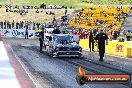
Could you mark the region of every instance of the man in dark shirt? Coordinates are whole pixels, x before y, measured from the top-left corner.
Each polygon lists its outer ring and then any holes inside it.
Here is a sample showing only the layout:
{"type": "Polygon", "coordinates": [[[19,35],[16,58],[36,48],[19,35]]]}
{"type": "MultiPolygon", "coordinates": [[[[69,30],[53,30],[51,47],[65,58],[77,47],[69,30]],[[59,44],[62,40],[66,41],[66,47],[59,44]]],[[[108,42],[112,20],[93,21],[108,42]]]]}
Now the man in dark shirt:
{"type": "Polygon", "coordinates": [[[9,21],[7,21],[7,29],[9,29],[9,21]]]}
{"type": "Polygon", "coordinates": [[[3,28],[3,22],[0,22],[1,28],[2,30],[3,28]]]}
{"type": "Polygon", "coordinates": [[[24,22],[22,21],[20,21],[20,26],[22,30],[23,28],[23,26],[24,22]]]}
{"type": "Polygon", "coordinates": [[[103,59],[105,51],[105,42],[106,40],[106,45],[108,45],[108,37],[103,31],[102,29],[99,34],[97,34],[95,38],[96,42],[98,41],[98,46],[100,59],[99,61],[103,61],[103,59]]]}
{"type": "Polygon", "coordinates": [[[20,29],[20,25],[17,21],[16,25],[16,29],[20,29]]]}
{"type": "Polygon", "coordinates": [[[113,37],[115,41],[116,40],[118,36],[117,31],[114,31],[113,37]]]}
{"type": "Polygon", "coordinates": [[[9,29],[11,29],[11,23],[9,23],[9,29]]]}
{"type": "Polygon", "coordinates": [[[67,14],[67,7],[65,7],[65,17],[67,14]]]}
{"type": "Polygon", "coordinates": [[[96,36],[97,32],[97,30],[95,28],[93,31],[94,36],[96,36]]]}
{"type": "Polygon", "coordinates": [[[55,26],[57,23],[57,21],[54,15],[53,19],[52,24],[53,25],[55,26]]]}
{"type": "Polygon", "coordinates": [[[7,27],[7,21],[5,19],[4,25],[4,29],[8,28],[7,27]]]}
{"type": "Polygon", "coordinates": [[[93,31],[90,31],[89,38],[89,45],[90,51],[91,53],[91,48],[93,52],[94,50],[94,36],[92,32],[93,31]],[[92,48],[91,46],[92,43],[92,48]]]}
{"type": "Polygon", "coordinates": [[[42,30],[39,34],[40,47],[40,53],[44,52],[42,50],[44,38],[44,29],[42,27],[42,30]]]}
{"type": "Polygon", "coordinates": [[[59,29],[59,27],[58,27],[54,29],[52,33],[55,34],[60,34],[61,33],[59,29]]]}
{"type": "MultiPolygon", "coordinates": [[[[25,40],[27,38],[28,40],[28,35],[29,23],[27,21],[25,24],[26,31],[25,29],[25,40]]],[[[20,25],[21,25],[21,24],[20,23],[20,25]]]]}
{"type": "Polygon", "coordinates": [[[26,29],[25,32],[25,39],[28,39],[28,29],[26,29]]]}
{"type": "Polygon", "coordinates": [[[39,29],[40,23],[36,23],[37,27],[38,31],[39,29]]]}
{"type": "Polygon", "coordinates": [[[40,6],[41,9],[46,9],[46,4],[44,3],[43,2],[40,6]]]}
{"type": "Polygon", "coordinates": [[[12,23],[12,28],[14,28],[15,24],[14,19],[12,23]]]}

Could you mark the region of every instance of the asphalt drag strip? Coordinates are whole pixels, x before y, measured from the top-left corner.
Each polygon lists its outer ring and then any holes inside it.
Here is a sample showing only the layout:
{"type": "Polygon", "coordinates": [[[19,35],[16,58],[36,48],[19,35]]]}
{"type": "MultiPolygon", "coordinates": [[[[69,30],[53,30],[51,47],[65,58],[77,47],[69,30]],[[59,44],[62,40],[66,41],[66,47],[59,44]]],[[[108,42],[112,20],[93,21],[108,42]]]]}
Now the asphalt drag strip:
{"type": "MultiPolygon", "coordinates": [[[[115,72],[116,73],[122,73],[122,72],[111,70],[113,69],[102,67],[98,68],[99,66],[98,65],[83,61],[83,62],[79,60],[70,58],[67,59],[63,58],[52,58],[48,56],[43,53],[39,53],[39,47],[35,46],[27,46],[17,45],[13,46],[12,44],[12,50],[13,48],[14,52],[18,57],[18,58],[22,63],[27,70],[28,73],[31,77],[37,87],[38,88],[98,88],[118,88],[116,87],[123,88],[131,88],[131,87],[126,85],[120,84],[89,84],[81,86],[77,84],[76,79],[76,73],[78,66],[83,64],[83,67],[87,68],[87,72],[91,73],[92,74],[98,74],[99,70],[103,69],[104,71],[108,73],[109,72],[108,69],[115,72]],[[78,63],[78,65],[72,64],[74,63],[78,63]],[[90,69],[94,70],[94,72],[90,70],[90,69]],[[84,62],[86,63],[83,63],[84,62]]],[[[101,71],[100,73],[102,73],[101,71]]]]}

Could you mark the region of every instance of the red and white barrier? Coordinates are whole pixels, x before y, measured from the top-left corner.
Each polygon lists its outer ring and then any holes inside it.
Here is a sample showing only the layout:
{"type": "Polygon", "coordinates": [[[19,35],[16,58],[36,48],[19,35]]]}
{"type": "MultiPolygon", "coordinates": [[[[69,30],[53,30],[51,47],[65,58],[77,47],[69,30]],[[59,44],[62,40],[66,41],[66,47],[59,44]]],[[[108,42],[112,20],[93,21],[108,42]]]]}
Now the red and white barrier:
{"type": "Polygon", "coordinates": [[[28,76],[25,71],[20,64],[13,53],[12,49],[11,48],[8,44],[4,44],[2,40],[2,38],[0,35],[0,88],[35,88],[35,87],[33,83],[28,76]]]}
{"type": "MultiPolygon", "coordinates": [[[[9,60],[6,50],[4,46],[3,41],[0,41],[0,88],[21,88],[15,74],[15,72],[9,61],[9,60]]],[[[0,39],[1,40],[2,40],[1,36],[0,39]]]]}
{"type": "Polygon", "coordinates": [[[2,38],[0,33],[0,41],[2,41],[2,38]]]}

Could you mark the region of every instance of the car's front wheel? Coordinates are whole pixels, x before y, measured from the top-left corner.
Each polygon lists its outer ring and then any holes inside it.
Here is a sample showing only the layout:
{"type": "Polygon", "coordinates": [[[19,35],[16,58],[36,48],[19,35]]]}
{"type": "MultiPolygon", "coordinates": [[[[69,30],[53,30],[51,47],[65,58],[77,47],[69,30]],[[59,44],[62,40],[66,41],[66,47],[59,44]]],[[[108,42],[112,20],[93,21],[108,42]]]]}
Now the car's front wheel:
{"type": "Polygon", "coordinates": [[[52,53],[54,53],[52,49],[50,55],[52,57],[54,57],[54,54],[52,53]]]}
{"type": "Polygon", "coordinates": [[[55,56],[53,54],[53,51],[50,55],[51,57],[55,56]]]}
{"type": "Polygon", "coordinates": [[[56,54],[53,54],[56,52],[52,51],[51,56],[55,58],[58,57],[56,54]]]}

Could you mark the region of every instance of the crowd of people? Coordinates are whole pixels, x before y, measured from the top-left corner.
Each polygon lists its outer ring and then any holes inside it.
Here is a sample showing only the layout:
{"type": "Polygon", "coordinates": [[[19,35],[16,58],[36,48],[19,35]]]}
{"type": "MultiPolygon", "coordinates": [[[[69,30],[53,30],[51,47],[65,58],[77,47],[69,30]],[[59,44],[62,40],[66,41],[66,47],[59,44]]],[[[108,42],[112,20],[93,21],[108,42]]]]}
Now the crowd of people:
{"type": "Polygon", "coordinates": [[[108,31],[110,30],[114,31],[115,30],[120,29],[121,26],[125,18],[126,18],[130,11],[130,8],[128,7],[119,7],[121,8],[117,7],[118,8],[113,7],[109,8],[103,7],[97,6],[99,7],[93,7],[95,8],[88,7],[84,8],[74,17],[69,22],[69,26],[74,26],[75,28],[79,28],[92,29],[90,28],[95,29],[99,29],[104,28],[108,31]]]}
{"type": "MultiPolygon", "coordinates": [[[[73,32],[73,34],[77,34],[80,35],[80,39],[84,39],[87,38],[87,37],[90,32],[91,29],[94,33],[95,36],[96,32],[97,34],[99,30],[104,29],[106,34],[108,35],[110,40],[117,40],[120,36],[121,32],[122,34],[121,25],[122,25],[124,20],[128,15],[130,11],[131,8],[129,7],[105,7],[98,6],[94,7],[88,7],[84,8],[72,19],[68,22],[68,27],[74,28],[79,30],[75,32],[73,32]]],[[[126,40],[130,41],[131,37],[129,37],[129,32],[128,30],[125,34],[126,36],[126,40]]]]}
{"type": "MultiPolygon", "coordinates": [[[[132,34],[130,30],[124,30],[120,31],[122,30],[108,31],[104,30],[104,34],[105,33],[108,35],[109,39],[109,41],[115,40],[119,40],[121,42],[127,41],[131,41],[132,37],[132,34]]],[[[95,36],[99,33],[100,29],[89,29],[91,30],[82,29],[80,28],[79,30],[75,29],[73,26],[70,28],[68,29],[71,29],[70,34],[79,35],[79,38],[82,39],[88,39],[90,34],[92,33],[93,36],[95,36]]]]}
{"type": "MultiPolygon", "coordinates": [[[[27,14],[28,12],[29,14],[29,10],[34,9],[36,9],[36,13],[44,12],[43,11],[43,9],[65,9],[69,8],[66,6],[52,5],[47,5],[44,3],[43,3],[38,6],[31,6],[27,5],[22,7],[21,9],[21,7],[17,5],[15,6],[9,5],[5,5],[6,11],[7,12],[19,13],[21,16],[22,14],[22,16],[27,14]]],[[[54,15],[55,13],[54,14],[51,10],[49,13],[47,11],[46,14],[54,15]]],[[[72,7],[71,5],[70,10],[72,7]]]]}
{"type": "Polygon", "coordinates": [[[7,20],[3,21],[5,22],[1,21],[0,24],[0,29],[26,29],[24,28],[31,30],[39,29],[39,26],[42,24],[38,22],[26,21],[15,22],[14,20],[11,22],[10,22],[7,20]]]}

